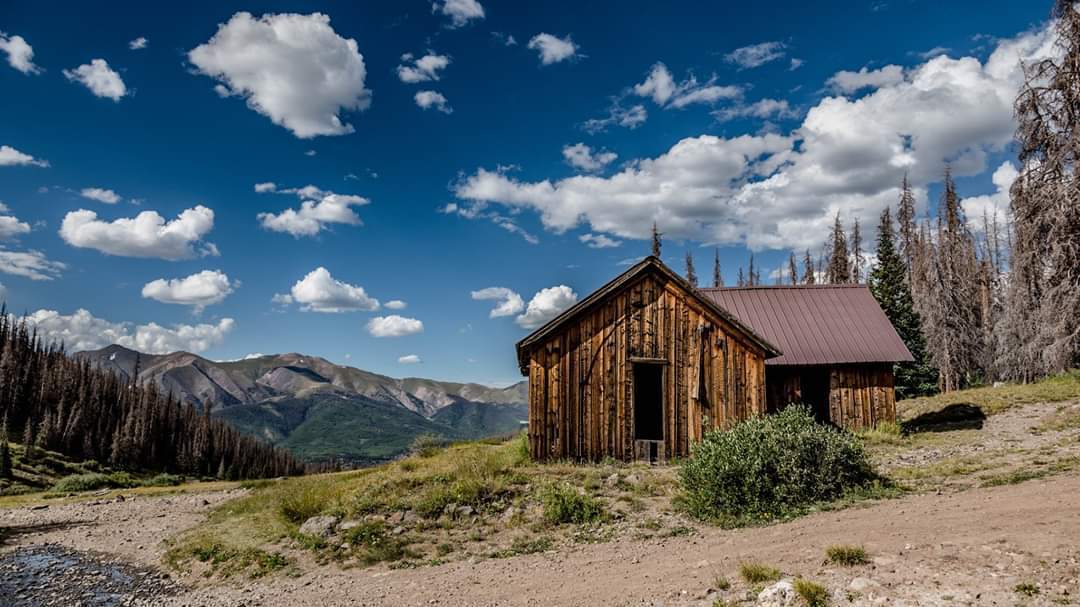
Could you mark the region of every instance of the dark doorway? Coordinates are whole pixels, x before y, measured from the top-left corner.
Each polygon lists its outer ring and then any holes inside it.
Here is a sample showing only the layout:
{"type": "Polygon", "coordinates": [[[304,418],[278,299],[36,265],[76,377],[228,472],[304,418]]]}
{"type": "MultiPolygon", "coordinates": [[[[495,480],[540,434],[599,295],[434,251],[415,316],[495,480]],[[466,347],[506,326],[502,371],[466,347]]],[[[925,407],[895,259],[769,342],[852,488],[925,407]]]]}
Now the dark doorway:
{"type": "Polygon", "coordinates": [[[636,440],[663,441],[663,431],[663,364],[635,363],[633,367],[634,393],[634,436],[636,440]]]}
{"type": "Polygon", "coordinates": [[[801,373],[800,380],[802,402],[811,407],[816,418],[823,423],[829,421],[829,370],[825,368],[808,368],[801,373]]]}

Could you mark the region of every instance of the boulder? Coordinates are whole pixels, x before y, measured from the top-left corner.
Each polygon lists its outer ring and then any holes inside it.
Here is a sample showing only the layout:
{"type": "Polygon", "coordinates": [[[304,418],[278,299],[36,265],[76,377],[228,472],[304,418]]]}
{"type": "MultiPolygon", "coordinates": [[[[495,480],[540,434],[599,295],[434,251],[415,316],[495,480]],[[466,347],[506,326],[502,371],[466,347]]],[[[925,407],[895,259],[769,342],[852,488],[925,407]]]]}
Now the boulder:
{"type": "Polygon", "coordinates": [[[320,515],[309,518],[300,526],[299,533],[322,538],[327,538],[333,535],[335,529],[338,524],[340,519],[335,516],[320,515]]]}
{"type": "Polygon", "coordinates": [[[879,583],[871,579],[864,577],[856,577],[849,583],[848,588],[849,591],[865,594],[878,589],[882,586],[879,583]]]}
{"type": "Polygon", "coordinates": [[[358,520],[347,520],[342,522],[337,526],[337,530],[341,532],[345,532],[358,527],[363,523],[358,520]]]}
{"type": "Polygon", "coordinates": [[[789,580],[782,580],[767,587],[760,592],[757,598],[757,603],[758,607],[791,607],[797,604],[797,594],[791,581],[789,580]]]}

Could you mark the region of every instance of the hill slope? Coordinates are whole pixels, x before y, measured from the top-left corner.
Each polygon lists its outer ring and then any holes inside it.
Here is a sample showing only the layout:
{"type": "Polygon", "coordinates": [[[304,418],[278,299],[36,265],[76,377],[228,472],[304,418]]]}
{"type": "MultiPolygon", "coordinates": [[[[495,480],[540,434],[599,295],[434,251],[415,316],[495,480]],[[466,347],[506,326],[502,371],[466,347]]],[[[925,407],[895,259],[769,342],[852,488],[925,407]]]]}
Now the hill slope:
{"type": "Polygon", "coordinates": [[[420,434],[431,434],[450,440],[481,437],[515,431],[526,417],[526,381],[504,388],[417,378],[397,379],[346,366],[338,365],[318,357],[292,353],[218,362],[185,352],[149,356],[117,345],[74,355],[127,378],[137,375],[140,381],[155,383],[158,388],[200,408],[210,407],[214,415],[221,417],[240,430],[281,445],[308,460],[343,459],[359,463],[384,460],[404,452],[413,439],[420,434]]]}

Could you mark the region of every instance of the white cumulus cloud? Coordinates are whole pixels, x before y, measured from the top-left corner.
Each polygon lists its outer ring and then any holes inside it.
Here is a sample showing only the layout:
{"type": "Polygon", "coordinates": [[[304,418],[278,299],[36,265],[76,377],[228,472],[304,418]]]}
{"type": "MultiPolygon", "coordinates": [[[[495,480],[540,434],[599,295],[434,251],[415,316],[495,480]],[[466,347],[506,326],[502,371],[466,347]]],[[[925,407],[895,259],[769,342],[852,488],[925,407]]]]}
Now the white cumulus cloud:
{"type": "Polygon", "coordinates": [[[90,63],[81,65],[71,70],[64,69],[63,73],[68,80],[82,84],[96,96],[110,99],[117,102],[128,93],[127,87],[117,72],[111,68],[103,58],[92,59],[90,63]]]}
{"type": "Polygon", "coordinates": [[[845,94],[850,94],[865,88],[878,88],[895,85],[904,81],[904,75],[903,68],[898,65],[887,65],[879,69],[869,70],[866,66],[856,72],[850,71],[840,71],[835,74],[826,82],[826,86],[833,91],[845,94]]]}
{"type": "Polygon", "coordinates": [[[44,160],[37,159],[32,156],[7,145],[0,145],[0,166],[28,166],[49,167],[49,163],[44,160]]]}
{"type": "Polygon", "coordinates": [[[139,37],[134,39],[129,42],[129,50],[141,50],[147,48],[148,44],[148,39],[144,37],[139,37]]]}
{"type": "Polygon", "coordinates": [[[633,93],[638,96],[651,98],[658,106],[678,109],[694,104],[714,104],[719,101],[741,98],[743,92],[742,88],[734,85],[717,85],[715,76],[704,83],[699,83],[693,75],[677,83],[664,62],[654,64],[645,80],[632,88],[633,93]]]}
{"type": "Polygon", "coordinates": [[[268,193],[296,194],[302,201],[299,209],[287,209],[278,213],[265,212],[257,214],[257,219],[262,227],[272,231],[288,233],[297,238],[316,235],[331,224],[362,225],[361,220],[353,208],[369,204],[370,200],[362,196],[342,194],[322,190],[312,185],[301,188],[277,189],[275,184],[268,182],[255,185],[255,192],[268,193]]]}
{"type": "Polygon", "coordinates": [[[123,198],[110,189],[94,187],[89,188],[84,188],[79,192],[82,197],[108,204],[115,204],[123,198]]]}
{"type": "Polygon", "coordinates": [[[499,303],[489,312],[489,318],[495,318],[514,315],[522,312],[525,308],[525,304],[523,299],[517,292],[505,287],[490,287],[471,292],[471,296],[473,300],[495,300],[499,303]]]}
{"type": "Polygon", "coordinates": [[[293,132],[299,138],[352,133],[355,129],[338,115],[344,110],[364,110],[371,104],[371,91],[365,88],[366,67],[355,40],[339,36],[331,26],[328,15],[270,14],[256,18],[246,12],[238,12],[222,25],[209,41],[191,50],[187,58],[200,72],[220,82],[214,89],[222,96],[243,96],[250,108],[293,132]]]}
{"type": "Polygon", "coordinates": [[[398,358],[398,362],[401,364],[418,364],[422,362],[422,360],[419,355],[413,354],[408,354],[410,355],[405,355],[398,358]]]}
{"type": "Polygon", "coordinates": [[[742,69],[751,69],[781,58],[785,55],[786,44],[778,41],[770,41],[738,48],[725,55],[725,60],[738,66],[742,69]]]}
{"type": "Polygon", "coordinates": [[[366,326],[369,333],[373,336],[378,338],[391,337],[399,337],[421,333],[423,330],[423,324],[420,320],[404,317],[397,315],[376,317],[369,320],[366,326]]]}
{"type": "Polygon", "coordinates": [[[36,281],[43,281],[52,280],[59,276],[61,272],[67,268],[66,264],[49,260],[44,253],[35,250],[21,251],[13,251],[0,248],[0,273],[24,277],[36,281]]]}
{"type": "MultiPolygon", "coordinates": [[[[461,209],[503,207],[511,214],[529,210],[536,212],[546,229],[558,233],[584,225],[589,231],[624,238],[647,239],[653,220],[668,237],[762,249],[818,248],[837,211],[850,222],[857,217],[864,226],[874,226],[883,207],[896,204],[903,175],[908,174],[920,206],[925,206],[927,185],[940,180],[944,162],[950,162],[955,176],[972,176],[986,171],[988,154],[1004,151],[1012,141],[1015,128],[1012,106],[1022,80],[1021,63],[1054,53],[1051,32],[1045,28],[1000,41],[985,62],[973,57],[938,57],[903,70],[903,81],[879,87],[857,98],[836,95],[821,99],[790,132],[722,137],[703,135],[681,139],[659,156],[628,161],[625,168],[609,176],[579,175],[562,179],[519,180],[502,171],[479,168],[453,185],[461,209]]],[[[783,107],[773,104],[774,116],[783,107]]]]}
{"type": "Polygon", "coordinates": [[[449,105],[447,99],[441,93],[430,90],[418,91],[414,96],[414,100],[419,107],[425,110],[433,108],[441,112],[449,114],[453,111],[449,105]]]}
{"type": "Polygon", "coordinates": [[[486,16],[483,6],[476,0],[438,0],[432,3],[432,13],[441,14],[450,18],[450,23],[447,27],[458,28],[462,27],[472,20],[482,19],[486,16]]]}
{"type": "Polygon", "coordinates": [[[384,305],[385,308],[393,310],[399,310],[407,308],[407,302],[400,300],[389,300],[384,305]]]}
{"type": "Polygon", "coordinates": [[[196,311],[200,311],[207,306],[219,303],[234,291],[235,284],[225,273],[218,270],[206,270],[183,278],[171,279],[157,279],[144,285],[141,293],[143,297],[165,303],[194,306],[196,311]]]}
{"type": "Polygon", "coordinates": [[[597,234],[587,233],[579,236],[579,241],[594,249],[607,248],[612,248],[620,246],[622,242],[614,240],[603,234],[597,234]]]}
{"type": "Polygon", "coordinates": [[[542,65],[549,65],[570,59],[578,55],[579,47],[568,34],[564,39],[542,32],[531,38],[527,45],[529,49],[537,51],[542,65]]]}
{"type": "MultiPolygon", "coordinates": [[[[28,223],[21,221],[15,216],[0,214],[0,240],[8,240],[30,232],[32,228],[28,223]]],[[[0,213],[4,213],[9,210],[0,202],[0,213]]]]}
{"type": "Polygon", "coordinates": [[[535,329],[545,324],[572,306],[577,302],[577,294],[567,286],[561,285],[543,289],[536,293],[529,302],[525,313],[516,317],[515,322],[524,329],[535,329]]]}
{"type": "Polygon", "coordinates": [[[961,205],[970,228],[976,232],[983,232],[985,228],[989,226],[992,232],[994,221],[1003,234],[1011,221],[1010,188],[1019,174],[1018,170],[1012,162],[1006,161],[1001,164],[992,175],[992,182],[997,190],[991,194],[969,197],[961,199],[961,205]]]}
{"type": "Polygon", "coordinates": [[[411,64],[402,64],[397,67],[397,73],[400,80],[406,83],[416,83],[430,81],[436,81],[440,79],[439,72],[447,67],[450,62],[450,57],[429,52],[429,53],[415,60],[411,54],[404,55],[401,60],[411,62],[411,64]]]}
{"type": "Polygon", "coordinates": [[[585,172],[597,172],[602,170],[617,159],[618,154],[608,151],[595,151],[589,146],[580,142],[573,145],[567,145],[563,147],[562,152],[565,161],[573,167],[585,172]]]}
{"type": "Polygon", "coordinates": [[[202,238],[213,229],[214,211],[204,206],[198,205],[181,212],[174,220],[168,221],[155,211],[143,211],[133,218],[121,218],[110,222],[99,219],[94,211],[81,209],[67,213],[61,225],[60,236],[71,246],[94,249],[106,254],[119,256],[173,260],[187,259],[200,255],[217,255],[217,248],[211,243],[205,243],[202,238]]]}
{"type": "Polygon", "coordinates": [[[18,35],[8,35],[0,30],[0,51],[7,53],[7,61],[10,66],[19,71],[25,74],[37,74],[41,72],[41,68],[33,63],[34,52],[32,46],[28,44],[24,38],[18,35]]]}
{"type": "Polygon", "coordinates": [[[275,303],[285,305],[295,302],[301,305],[304,310],[327,313],[338,313],[356,311],[373,311],[379,309],[379,302],[367,294],[363,287],[349,284],[334,278],[326,268],[320,266],[295,283],[291,289],[290,294],[275,296],[275,303]]]}
{"type": "Polygon", "coordinates": [[[177,351],[202,352],[223,342],[225,337],[236,326],[233,318],[224,318],[213,324],[162,326],[156,323],[138,324],[127,322],[114,323],[94,316],[86,309],[79,309],[70,315],[63,315],[53,310],[40,309],[26,317],[27,323],[36,328],[40,336],[48,342],[63,342],[67,350],[72,352],[97,349],[116,344],[150,354],[164,354],[177,351]]]}

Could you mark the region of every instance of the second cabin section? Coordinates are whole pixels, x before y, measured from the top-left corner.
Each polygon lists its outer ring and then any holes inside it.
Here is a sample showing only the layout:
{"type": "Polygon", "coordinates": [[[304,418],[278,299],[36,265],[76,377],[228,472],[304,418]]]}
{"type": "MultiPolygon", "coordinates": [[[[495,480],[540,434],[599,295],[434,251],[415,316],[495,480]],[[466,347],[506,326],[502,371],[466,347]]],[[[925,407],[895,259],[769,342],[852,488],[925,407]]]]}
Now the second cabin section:
{"type": "Polygon", "coordinates": [[[529,379],[529,445],[532,458],[598,460],[605,457],[658,461],[689,455],[690,443],[701,439],[706,431],[766,413],[765,360],[782,352],[711,300],[703,296],[656,258],[648,257],[520,342],[516,347],[520,369],[529,379]]]}

